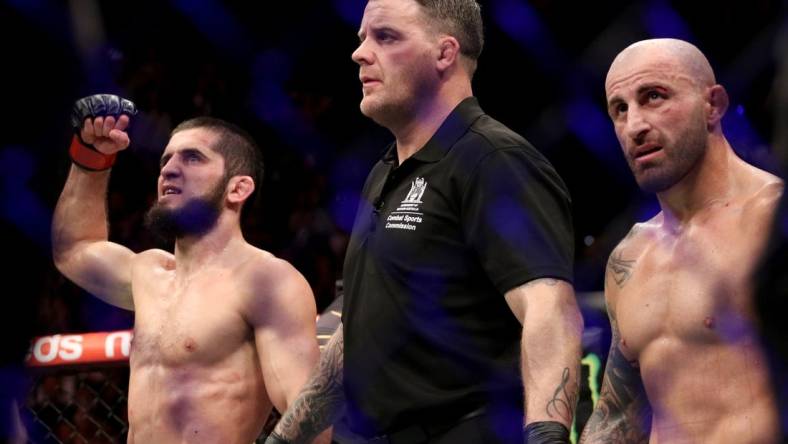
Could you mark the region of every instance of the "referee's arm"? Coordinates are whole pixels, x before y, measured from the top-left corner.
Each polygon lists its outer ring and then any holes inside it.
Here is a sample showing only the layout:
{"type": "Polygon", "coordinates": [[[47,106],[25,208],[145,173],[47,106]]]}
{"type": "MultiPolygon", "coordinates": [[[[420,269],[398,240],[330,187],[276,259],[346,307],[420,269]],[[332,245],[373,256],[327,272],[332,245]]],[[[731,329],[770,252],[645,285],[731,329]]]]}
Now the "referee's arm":
{"type": "Polygon", "coordinates": [[[523,326],[521,345],[521,368],[525,393],[525,425],[537,422],[558,422],[570,430],[578,397],[583,320],[576,301],[572,284],[562,280],[549,278],[532,280],[505,293],[508,305],[523,326]]]}

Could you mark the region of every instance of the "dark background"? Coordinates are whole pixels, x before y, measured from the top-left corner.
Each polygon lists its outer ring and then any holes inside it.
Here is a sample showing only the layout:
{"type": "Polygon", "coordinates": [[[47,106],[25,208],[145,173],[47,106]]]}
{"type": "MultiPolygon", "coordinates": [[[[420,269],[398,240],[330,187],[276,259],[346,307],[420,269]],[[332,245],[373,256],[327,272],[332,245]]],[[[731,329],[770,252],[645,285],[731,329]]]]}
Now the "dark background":
{"type": "MultiPolygon", "coordinates": [[[[141,226],[142,216],[154,198],[158,158],[175,123],[201,114],[233,121],[248,130],[263,148],[267,168],[260,201],[244,221],[247,240],[292,262],[308,279],[322,308],[332,301],[361,185],[391,134],[360,115],[358,104],[361,97],[357,66],[349,58],[358,41],[356,34],[365,2],[360,0],[330,0],[310,2],[232,2],[175,0],[159,2],[8,0],[0,4],[0,36],[2,40],[2,89],[0,159],[2,186],[0,216],[7,276],[0,322],[12,343],[3,353],[15,360],[24,353],[28,335],[129,328],[132,315],[87,296],[59,275],[51,263],[49,228],[53,209],[70,165],[66,151],[70,139],[69,112],[74,99],[94,93],[115,93],[134,100],[142,111],[131,127],[132,144],[114,169],[109,198],[111,238],[137,251],[155,246],[141,226]]],[[[486,112],[525,136],[551,160],[570,188],[574,203],[577,287],[580,292],[601,291],[606,256],[634,222],[657,213],[656,200],[639,192],[623,159],[604,107],[604,77],[615,54],[637,39],[672,36],[692,41],[704,51],[733,99],[723,128],[740,156],[768,170],[776,171],[775,146],[785,136],[788,44],[785,2],[771,0],[579,2],[496,0],[482,3],[486,42],[473,88],[486,112]]],[[[586,318],[587,326],[606,325],[606,319],[586,318]]]]}

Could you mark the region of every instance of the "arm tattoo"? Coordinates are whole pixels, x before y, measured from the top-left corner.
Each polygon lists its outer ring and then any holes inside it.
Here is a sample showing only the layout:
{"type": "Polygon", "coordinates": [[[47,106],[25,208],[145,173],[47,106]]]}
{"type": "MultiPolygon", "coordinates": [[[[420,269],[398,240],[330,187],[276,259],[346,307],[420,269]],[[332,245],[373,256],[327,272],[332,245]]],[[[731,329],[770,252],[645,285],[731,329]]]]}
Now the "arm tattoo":
{"type": "Polygon", "coordinates": [[[577,402],[578,394],[577,384],[574,389],[568,388],[570,377],[570,372],[569,368],[564,368],[563,371],[561,381],[556,389],[552,398],[547,404],[546,409],[547,414],[552,418],[557,417],[571,424],[574,414],[574,410],[577,402]]]}
{"type": "Polygon", "coordinates": [[[619,348],[619,335],[615,326],[615,320],[611,319],[613,330],[612,344],[599,399],[590,418],[586,424],[580,443],[608,443],[647,444],[649,440],[651,413],[639,370],[632,362],[628,361],[619,348]]]}
{"type": "Polygon", "coordinates": [[[619,288],[623,287],[631,276],[633,267],[636,261],[637,260],[630,260],[624,259],[620,250],[615,250],[611,255],[608,262],[608,268],[610,271],[612,277],[619,288]]]}
{"type": "Polygon", "coordinates": [[[333,421],[340,416],[344,407],[343,374],[343,366],[344,346],[342,325],[336,332],[329,342],[322,356],[316,372],[307,383],[291,406],[287,410],[273,431],[289,442],[296,443],[309,442],[321,432],[332,425],[333,421]]]}

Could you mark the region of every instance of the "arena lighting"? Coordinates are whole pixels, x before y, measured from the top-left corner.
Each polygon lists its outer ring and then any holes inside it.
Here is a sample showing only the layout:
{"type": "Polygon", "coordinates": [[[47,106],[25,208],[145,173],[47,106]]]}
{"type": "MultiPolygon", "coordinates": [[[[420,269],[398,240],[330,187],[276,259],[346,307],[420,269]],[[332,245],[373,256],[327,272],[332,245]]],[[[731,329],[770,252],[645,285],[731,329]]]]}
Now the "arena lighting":
{"type": "Polygon", "coordinates": [[[764,140],[751,124],[743,108],[741,112],[736,112],[736,106],[732,104],[731,108],[723,118],[722,123],[726,136],[738,155],[757,166],[771,170],[776,168],[775,162],[768,155],[768,151],[767,144],[764,140]]]}
{"type": "Polygon", "coordinates": [[[68,25],[68,13],[66,9],[66,2],[55,0],[6,0],[4,3],[13,8],[35,27],[36,32],[44,33],[54,40],[58,40],[69,39],[71,35],[71,30],[68,25]]]}
{"type": "Polygon", "coordinates": [[[90,89],[96,89],[112,93],[120,92],[114,80],[111,65],[106,57],[110,50],[107,40],[104,23],[98,3],[94,0],[87,0],[78,2],[69,2],[70,21],[73,41],[81,60],[81,69],[90,89]]]}
{"type": "Polygon", "coordinates": [[[686,21],[671,7],[667,1],[661,0],[655,0],[644,4],[641,13],[641,20],[644,26],[651,37],[656,38],[668,37],[681,39],[691,42],[695,40],[686,21]]]}
{"type": "Polygon", "coordinates": [[[38,195],[32,189],[35,166],[35,160],[28,147],[9,145],[0,148],[0,185],[4,191],[0,201],[0,217],[12,223],[31,240],[43,249],[47,250],[51,249],[49,233],[52,215],[51,211],[38,195]]]}
{"type": "Polygon", "coordinates": [[[213,44],[225,54],[239,61],[246,59],[253,52],[251,44],[255,41],[247,32],[243,25],[233,16],[221,2],[213,0],[172,0],[171,5],[189,19],[198,30],[202,34],[213,44]]]}
{"type": "Polygon", "coordinates": [[[626,177],[629,173],[624,163],[618,161],[622,155],[618,142],[612,129],[612,125],[607,115],[603,113],[601,106],[595,103],[588,97],[576,96],[573,100],[567,101],[564,105],[564,110],[566,123],[570,130],[588,149],[591,153],[599,159],[602,164],[618,177],[626,177]]]}
{"type": "Polygon", "coordinates": [[[250,67],[252,83],[250,95],[251,108],[258,119],[264,122],[284,140],[290,148],[300,151],[304,157],[315,156],[322,158],[331,152],[335,151],[322,135],[306,117],[292,96],[287,84],[290,79],[293,68],[293,54],[281,49],[273,49],[260,52],[254,58],[250,67]]]}
{"type": "Polygon", "coordinates": [[[332,0],[334,8],[338,16],[347,24],[354,28],[357,28],[362,18],[364,9],[366,4],[366,0],[332,0]]]}
{"type": "MultiPolygon", "coordinates": [[[[624,168],[622,163],[614,160],[620,155],[617,142],[610,131],[609,119],[604,115],[602,104],[596,104],[589,95],[589,85],[595,85],[594,74],[578,66],[567,69],[573,60],[557,46],[535,10],[526,3],[507,0],[491,4],[494,19],[497,25],[533,57],[544,72],[558,75],[568,94],[560,106],[564,119],[564,131],[568,130],[575,135],[592,154],[616,177],[625,177],[629,172],[624,168]]],[[[554,120],[550,125],[557,125],[554,120]]]]}
{"type": "Polygon", "coordinates": [[[490,4],[494,21],[500,29],[527,51],[539,64],[546,73],[567,73],[563,70],[568,59],[561,48],[557,45],[535,10],[526,2],[511,0],[500,0],[490,4]]]}

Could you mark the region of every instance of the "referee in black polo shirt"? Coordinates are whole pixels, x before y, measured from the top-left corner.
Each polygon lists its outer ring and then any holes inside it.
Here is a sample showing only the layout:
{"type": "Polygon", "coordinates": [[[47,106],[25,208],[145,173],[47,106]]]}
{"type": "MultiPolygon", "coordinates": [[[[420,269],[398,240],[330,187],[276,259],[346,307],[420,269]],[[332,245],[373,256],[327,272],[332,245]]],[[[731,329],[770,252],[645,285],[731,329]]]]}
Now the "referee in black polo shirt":
{"type": "Polygon", "coordinates": [[[317,372],[268,438],[268,443],[307,442],[345,413],[344,423],[365,442],[400,444],[431,443],[567,443],[577,398],[582,322],[572,286],[573,240],[570,201],[566,186],[546,159],[523,138],[483,112],[472,92],[471,81],[483,44],[481,15],[476,0],[369,0],[359,30],[360,44],[351,57],[359,65],[363,94],[361,112],[392,132],[396,138],[368,176],[348,249],[344,269],[345,296],[342,326],[328,344],[317,372]]]}

